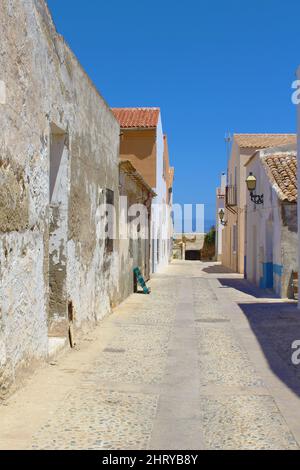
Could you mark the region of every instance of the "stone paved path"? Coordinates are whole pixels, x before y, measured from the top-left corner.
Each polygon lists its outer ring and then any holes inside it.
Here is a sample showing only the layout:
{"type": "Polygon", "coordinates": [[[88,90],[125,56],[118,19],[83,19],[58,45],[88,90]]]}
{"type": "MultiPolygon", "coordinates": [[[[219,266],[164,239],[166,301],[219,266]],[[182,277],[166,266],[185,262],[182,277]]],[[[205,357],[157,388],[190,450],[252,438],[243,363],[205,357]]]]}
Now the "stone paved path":
{"type": "Polygon", "coordinates": [[[268,292],[257,291],[238,276],[222,272],[222,267],[207,263],[177,261],[152,279],[152,294],[148,296],[137,294],[130,297],[92,333],[85,336],[76,349],[36,372],[23,388],[0,406],[0,449],[137,449],[298,449],[300,441],[300,370],[290,363],[290,340],[300,339],[300,325],[295,305],[274,300],[268,292]]]}

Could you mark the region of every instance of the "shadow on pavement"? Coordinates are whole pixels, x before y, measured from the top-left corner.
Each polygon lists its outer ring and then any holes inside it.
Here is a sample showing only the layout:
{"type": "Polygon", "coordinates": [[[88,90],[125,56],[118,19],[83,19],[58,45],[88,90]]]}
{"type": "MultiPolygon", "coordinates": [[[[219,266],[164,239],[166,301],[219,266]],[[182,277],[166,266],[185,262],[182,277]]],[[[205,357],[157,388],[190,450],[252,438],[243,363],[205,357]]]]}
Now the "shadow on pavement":
{"type": "Polygon", "coordinates": [[[247,319],[256,337],[273,373],[296,394],[300,397],[300,364],[295,366],[292,362],[292,355],[295,351],[292,347],[292,343],[296,340],[300,340],[300,312],[297,308],[296,303],[256,303],[248,304],[238,303],[247,319]]]}
{"type": "Polygon", "coordinates": [[[226,274],[233,273],[233,271],[221,265],[213,265],[208,267],[207,267],[203,269],[203,272],[210,274],[222,274],[220,273],[226,274]]]}
{"type": "Polygon", "coordinates": [[[223,288],[229,288],[234,289],[245,294],[247,294],[256,298],[272,298],[276,299],[279,297],[270,289],[260,289],[245,279],[221,278],[217,278],[223,288]]]}

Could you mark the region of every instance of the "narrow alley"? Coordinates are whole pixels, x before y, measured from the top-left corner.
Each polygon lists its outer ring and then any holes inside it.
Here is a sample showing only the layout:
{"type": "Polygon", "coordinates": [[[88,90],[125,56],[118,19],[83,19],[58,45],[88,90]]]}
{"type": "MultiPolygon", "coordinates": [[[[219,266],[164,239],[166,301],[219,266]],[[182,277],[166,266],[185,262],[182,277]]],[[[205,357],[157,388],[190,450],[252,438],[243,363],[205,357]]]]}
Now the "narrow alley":
{"type": "Polygon", "coordinates": [[[226,273],[219,264],[181,261],[174,262],[151,280],[152,295],[133,294],[125,301],[93,331],[82,337],[73,351],[63,353],[24,382],[24,386],[7,399],[0,402],[0,449],[226,449],[299,449],[300,442],[300,368],[291,364],[291,342],[300,338],[300,325],[295,303],[272,298],[268,291],[254,290],[240,275],[226,273]]]}

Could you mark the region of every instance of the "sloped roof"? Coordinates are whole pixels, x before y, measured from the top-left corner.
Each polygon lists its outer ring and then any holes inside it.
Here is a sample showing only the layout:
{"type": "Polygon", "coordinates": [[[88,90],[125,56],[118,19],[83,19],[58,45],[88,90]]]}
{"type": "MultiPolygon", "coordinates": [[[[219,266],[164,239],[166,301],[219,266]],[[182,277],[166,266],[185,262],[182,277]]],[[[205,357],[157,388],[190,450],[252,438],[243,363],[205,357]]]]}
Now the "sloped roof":
{"type": "Polygon", "coordinates": [[[271,182],[274,186],[278,194],[278,196],[282,201],[297,202],[297,157],[296,152],[286,152],[284,153],[276,153],[262,157],[262,162],[265,168],[271,182]]]}
{"type": "Polygon", "coordinates": [[[121,128],[155,128],[157,125],[160,112],[160,108],[112,108],[112,111],[120,124],[121,128]]]}
{"type": "Polygon", "coordinates": [[[237,144],[242,148],[263,148],[281,146],[279,145],[296,144],[297,142],[297,134],[234,134],[234,139],[237,144]]]}

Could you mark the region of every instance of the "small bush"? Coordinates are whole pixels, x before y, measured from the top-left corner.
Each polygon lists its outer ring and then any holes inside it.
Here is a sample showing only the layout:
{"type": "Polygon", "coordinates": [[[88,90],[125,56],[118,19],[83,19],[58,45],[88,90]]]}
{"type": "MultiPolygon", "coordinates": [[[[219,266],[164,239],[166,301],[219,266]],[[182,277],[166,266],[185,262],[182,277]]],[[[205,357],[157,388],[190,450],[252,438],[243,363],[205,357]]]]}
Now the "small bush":
{"type": "Polygon", "coordinates": [[[201,256],[201,260],[213,260],[215,256],[215,243],[216,233],[214,225],[205,236],[204,240],[204,244],[200,254],[201,256]]]}

